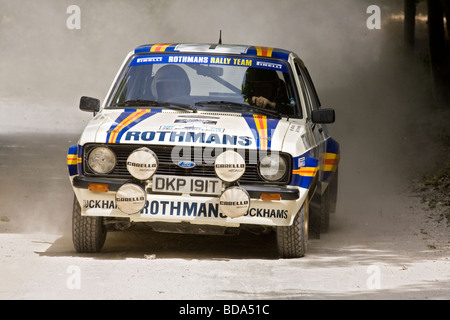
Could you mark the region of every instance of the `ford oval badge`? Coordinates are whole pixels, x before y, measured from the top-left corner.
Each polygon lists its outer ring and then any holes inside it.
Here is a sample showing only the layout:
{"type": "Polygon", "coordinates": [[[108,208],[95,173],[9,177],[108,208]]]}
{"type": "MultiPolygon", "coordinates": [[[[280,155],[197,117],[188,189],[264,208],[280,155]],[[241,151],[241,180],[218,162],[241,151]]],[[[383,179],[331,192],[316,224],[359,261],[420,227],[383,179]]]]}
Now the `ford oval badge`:
{"type": "Polygon", "coordinates": [[[191,168],[195,167],[195,163],[191,161],[179,161],[177,164],[179,167],[187,169],[191,169],[191,168]]]}

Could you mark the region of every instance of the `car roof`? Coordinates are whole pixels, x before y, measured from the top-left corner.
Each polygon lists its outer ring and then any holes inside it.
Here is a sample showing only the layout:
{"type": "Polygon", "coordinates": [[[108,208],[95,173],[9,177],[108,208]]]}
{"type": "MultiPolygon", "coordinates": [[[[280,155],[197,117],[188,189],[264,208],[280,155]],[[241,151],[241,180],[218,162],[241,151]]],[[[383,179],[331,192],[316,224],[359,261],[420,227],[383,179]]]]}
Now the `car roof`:
{"type": "Polygon", "coordinates": [[[226,54],[243,54],[258,57],[282,59],[288,61],[291,51],[278,48],[259,46],[227,44],[196,43],[195,44],[183,43],[155,43],[151,44],[141,45],[134,50],[135,53],[147,53],[170,52],[197,53],[226,54]]]}

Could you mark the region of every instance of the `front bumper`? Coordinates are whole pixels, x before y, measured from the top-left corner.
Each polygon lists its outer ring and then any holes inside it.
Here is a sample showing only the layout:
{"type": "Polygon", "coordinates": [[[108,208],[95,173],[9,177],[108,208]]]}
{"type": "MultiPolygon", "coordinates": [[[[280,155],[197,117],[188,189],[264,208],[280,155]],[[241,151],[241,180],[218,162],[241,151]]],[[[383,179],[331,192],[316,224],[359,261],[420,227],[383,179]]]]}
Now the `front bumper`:
{"type": "MultiPolygon", "coordinates": [[[[262,193],[271,194],[280,194],[281,200],[296,200],[300,198],[300,192],[298,188],[291,188],[268,186],[242,185],[239,186],[246,190],[249,194],[252,199],[260,199],[262,193]]],[[[116,192],[121,186],[130,181],[121,179],[116,179],[100,178],[92,177],[76,176],[73,180],[73,186],[76,188],[85,189],[89,189],[89,184],[101,184],[108,185],[108,190],[116,192]]]]}
{"type": "Polygon", "coordinates": [[[213,225],[231,227],[237,227],[241,224],[247,224],[271,226],[286,226],[291,225],[294,217],[301,207],[307,196],[308,190],[298,187],[289,186],[285,187],[271,186],[239,185],[247,191],[251,199],[249,208],[245,215],[237,218],[230,218],[219,211],[219,196],[196,196],[173,194],[155,194],[147,189],[147,203],[144,209],[139,213],[128,215],[119,210],[115,202],[115,195],[118,189],[130,180],[91,177],[75,176],[72,181],[75,193],[82,209],[81,214],[87,216],[96,216],[130,218],[130,222],[171,222],[175,223],[186,222],[193,224],[213,225]],[[280,200],[261,200],[263,194],[278,194],[280,200]],[[107,186],[104,192],[92,191],[91,185],[98,184],[107,186]]]}

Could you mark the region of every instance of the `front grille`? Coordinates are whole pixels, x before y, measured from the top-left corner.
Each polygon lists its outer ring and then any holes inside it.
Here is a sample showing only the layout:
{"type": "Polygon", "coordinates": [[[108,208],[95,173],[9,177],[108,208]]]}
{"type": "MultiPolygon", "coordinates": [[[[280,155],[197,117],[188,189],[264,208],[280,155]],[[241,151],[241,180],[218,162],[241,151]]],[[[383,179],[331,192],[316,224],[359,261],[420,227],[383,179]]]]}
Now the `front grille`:
{"type": "MultiPolygon", "coordinates": [[[[214,169],[214,159],[225,149],[206,147],[189,147],[153,145],[139,145],[135,144],[131,145],[123,144],[102,144],[102,146],[108,146],[116,155],[117,165],[111,173],[104,175],[100,175],[93,172],[89,167],[87,163],[89,152],[100,144],[88,144],[84,146],[83,155],[83,168],[86,176],[92,176],[116,178],[132,178],[126,167],[126,161],[130,153],[135,150],[142,147],[146,147],[152,150],[158,156],[159,165],[156,174],[167,175],[209,177],[216,177],[214,169]],[[195,167],[188,169],[182,168],[177,165],[180,160],[191,161],[195,163],[195,167]]],[[[258,174],[258,160],[260,156],[256,150],[238,149],[234,149],[244,157],[246,163],[246,169],[244,174],[239,181],[242,183],[258,183],[256,184],[268,183],[258,174]]],[[[290,183],[290,173],[289,170],[282,180],[276,183],[270,183],[277,185],[285,185],[290,183]]],[[[291,168],[291,155],[284,153],[279,154],[284,157],[288,168],[291,168]]]]}

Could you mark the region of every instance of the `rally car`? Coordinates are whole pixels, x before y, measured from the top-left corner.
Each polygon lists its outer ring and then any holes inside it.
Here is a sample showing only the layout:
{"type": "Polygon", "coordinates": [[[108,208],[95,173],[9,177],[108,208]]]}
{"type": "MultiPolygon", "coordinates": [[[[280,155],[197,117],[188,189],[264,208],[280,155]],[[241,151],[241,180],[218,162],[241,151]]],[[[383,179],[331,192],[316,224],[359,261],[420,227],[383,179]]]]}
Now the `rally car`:
{"type": "Polygon", "coordinates": [[[94,114],[77,143],[69,148],[67,162],[71,183],[75,194],[73,208],[73,243],[77,252],[101,252],[108,230],[124,230],[138,223],[144,223],[154,231],[192,233],[233,233],[245,229],[262,233],[275,231],[280,258],[303,257],[307,249],[308,237],[317,237],[328,228],[330,212],[334,211],[337,194],[337,172],[340,154],[338,142],[330,137],[326,124],[335,122],[334,109],[322,108],[307,68],[295,53],[283,49],[246,45],[165,43],[139,46],[126,57],[104,101],[84,96],[80,99],[80,109],[94,114]]]}

